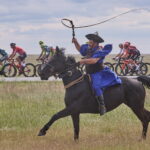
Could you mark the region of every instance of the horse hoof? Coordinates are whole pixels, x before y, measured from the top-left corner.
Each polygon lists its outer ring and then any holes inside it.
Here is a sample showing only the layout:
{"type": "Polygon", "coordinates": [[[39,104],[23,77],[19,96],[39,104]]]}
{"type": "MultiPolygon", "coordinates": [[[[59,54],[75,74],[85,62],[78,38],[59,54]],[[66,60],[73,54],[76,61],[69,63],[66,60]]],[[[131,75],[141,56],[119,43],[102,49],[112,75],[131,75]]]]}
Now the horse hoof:
{"type": "Polygon", "coordinates": [[[142,142],[146,140],[146,139],[147,138],[143,137],[139,139],[138,138],[138,142],[142,142]]]}
{"type": "Polygon", "coordinates": [[[80,137],[76,136],[75,135],[74,140],[77,144],[79,142],[79,138],[80,137]]]}
{"type": "Polygon", "coordinates": [[[79,139],[74,139],[75,143],[79,144],[77,143],[79,143],[79,139]]]}
{"type": "Polygon", "coordinates": [[[39,134],[37,135],[40,136],[44,136],[46,133],[46,131],[40,130],[39,134]]]}

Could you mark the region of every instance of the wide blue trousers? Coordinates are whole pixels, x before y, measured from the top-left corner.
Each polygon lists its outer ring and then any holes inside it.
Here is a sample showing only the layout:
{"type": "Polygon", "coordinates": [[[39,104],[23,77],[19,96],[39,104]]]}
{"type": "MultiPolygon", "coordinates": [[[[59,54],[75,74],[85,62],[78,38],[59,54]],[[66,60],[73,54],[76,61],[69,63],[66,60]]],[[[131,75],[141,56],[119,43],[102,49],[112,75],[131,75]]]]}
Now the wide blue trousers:
{"type": "Polygon", "coordinates": [[[104,90],[108,87],[113,86],[111,85],[121,84],[122,82],[120,78],[111,70],[110,69],[110,68],[106,66],[104,69],[98,72],[91,74],[90,74],[92,82],[92,86],[95,92],[96,96],[101,96],[99,95],[103,94],[104,90]]]}

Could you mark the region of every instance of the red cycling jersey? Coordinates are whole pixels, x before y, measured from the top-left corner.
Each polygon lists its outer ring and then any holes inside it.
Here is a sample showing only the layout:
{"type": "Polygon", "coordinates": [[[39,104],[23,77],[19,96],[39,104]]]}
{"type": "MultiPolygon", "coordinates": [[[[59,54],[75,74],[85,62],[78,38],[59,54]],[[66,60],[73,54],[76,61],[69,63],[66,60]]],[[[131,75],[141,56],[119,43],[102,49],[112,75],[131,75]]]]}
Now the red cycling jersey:
{"type": "Polygon", "coordinates": [[[129,54],[136,54],[137,48],[134,46],[130,45],[128,49],[129,50],[129,54]]]}
{"type": "Polygon", "coordinates": [[[134,46],[130,45],[129,48],[130,49],[135,50],[138,49],[134,46]]]}
{"type": "Polygon", "coordinates": [[[13,53],[17,53],[21,55],[25,53],[26,53],[22,48],[15,46],[17,47],[13,48],[13,53]]]}

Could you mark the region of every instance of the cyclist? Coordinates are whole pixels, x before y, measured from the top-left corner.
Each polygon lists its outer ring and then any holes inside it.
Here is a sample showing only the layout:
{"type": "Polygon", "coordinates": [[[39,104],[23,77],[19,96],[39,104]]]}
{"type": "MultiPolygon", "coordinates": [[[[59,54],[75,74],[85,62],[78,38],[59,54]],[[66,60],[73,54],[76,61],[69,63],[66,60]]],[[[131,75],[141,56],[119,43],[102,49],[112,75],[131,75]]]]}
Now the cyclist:
{"type": "Polygon", "coordinates": [[[8,59],[13,59],[17,53],[18,54],[20,55],[15,59],[18,61],[19,66],[21,66],[21,70],[20,68],[19,72],[20,70],[19,74],[21,74],[23,70],[24,65],[24,61],[27,56],[26,52],[24,52],[26,51],[21,48],[17,46],[16,47],[16,43],[10,43],[10,46],[13,50],[12,54],[10,55],[8,59]]]}
{"type": "Polygon", "coordinates": [[[43,41],[39,41],[39,44],[42,50],[40,56],[36,59],[38,60],[43,59],[41,60],[49,59],[49,57],[53,56],[54,52],[54,51],[53,47],[48,47],[50,46],[45,45],[43,41]]]}
{"type": "Polygon", "coordinates": [[[2,49],[0,49],[0,56],[1,54],[0,61],[0,65],[2,65],[2,62],[6,60],[8,57],[8,55],[6,51],[2,49]]]}
{"type": "Polygon", "coordinates": [[[129,59],[129,50],[130,42],[125,42],[123,45],[123,50],[124,48],[123,55],[122,53],[121,58],[128,59],[129,59]]]}
{"type": "Polygon", "coordinates": [[[129,48],[130,59],[131,59],[135,61],[139,58],[140,54],[140,51],[134,46],[130,45],[129,48]]]}
{"type": "Polygon", "coordinates": [[[139,56],[140,56],[140,51],[134,46],[130,44],[132,43],[128,42],[125,42],[124,47],[125,50],[123,56],[121,56],[125,58],[126,57],[128,59],[133,59],[131,60],[136,61],[139,56]]]}
{"type": "Polygon", "coordinates": [[[123,43],[121,43],[119,44],[120,52],[115,56],[116,57],[112,59],[117,60],[122,57],[122,56],[124,52],[124,48],[123,43]]]}
{"type": "Polygon", "coordinates": [[[123,55],[122,56],[122,57],[128,59],[130,61],[130,65],[131,64],[136,67],[134,67],[137,71],[138,67],[138,64],[137,66],[136,62],[140,55],[140,51],[134,46],[130,44],[132,43],[128,42],[125,42],[124,47],[125,51],[123,55]]]}

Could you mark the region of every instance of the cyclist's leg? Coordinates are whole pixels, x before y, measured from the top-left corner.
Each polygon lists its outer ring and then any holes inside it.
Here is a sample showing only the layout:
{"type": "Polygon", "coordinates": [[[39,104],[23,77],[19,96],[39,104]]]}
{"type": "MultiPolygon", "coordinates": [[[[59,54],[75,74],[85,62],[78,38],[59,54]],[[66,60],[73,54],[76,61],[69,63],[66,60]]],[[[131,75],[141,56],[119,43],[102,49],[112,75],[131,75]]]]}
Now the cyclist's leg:
{"type": "Polygon", "coordinates": [[[140,51],[137,51],[135,59],[135,61],[138,61],[140,57],[141,53],[140,55],[140,51]]]}
{"type": "Polygon", "coordinates": [[[20,71],[22,72],[24,66],[23,65],[25,61],[26,56],[27,57],[26,53],[23,54],[17,57],[17,60],[20,66],[20,71]]]}
{"type": "Polygon", "coordinates": [[[134,55],[132,54],[130,54],[129,61],[130,64],[134,65],[135,64],[134,59],[134,55]]]}

